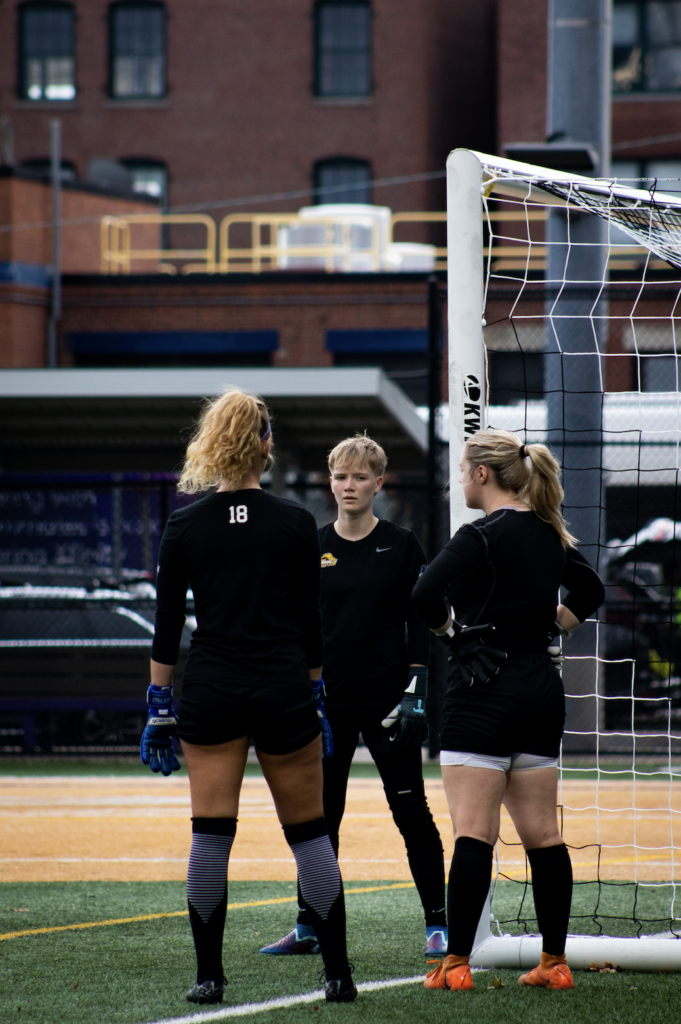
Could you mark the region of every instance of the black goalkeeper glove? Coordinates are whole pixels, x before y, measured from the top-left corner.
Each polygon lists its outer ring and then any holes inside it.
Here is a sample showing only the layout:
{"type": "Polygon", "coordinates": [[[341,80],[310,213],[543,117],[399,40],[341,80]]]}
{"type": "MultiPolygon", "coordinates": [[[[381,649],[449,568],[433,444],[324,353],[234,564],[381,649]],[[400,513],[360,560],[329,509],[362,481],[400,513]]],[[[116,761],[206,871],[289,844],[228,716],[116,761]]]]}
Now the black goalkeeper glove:
{"type": "Polygon", "coordinates": [[[426,716],[426,701],[428,685],[428,669],[424,666],[416,666],[409,669],[410,682],[400,702],[382,722],[382,726],[390,731],[390,741],[395,747],[404,749],[421,746],[427,737],[428,731],[426,716]]]}
{"type": "Polygon", "coordinates": [[[507,658],[507,653],[491,646],[486,641],[491,640],[496,629],[492,623],[467,627],[453,621],[449,631],[440,637],[449,648],[450,658],[458,664],[465,684],[470,687],[477,683],[486,684],[497,674],[507,658]]]}

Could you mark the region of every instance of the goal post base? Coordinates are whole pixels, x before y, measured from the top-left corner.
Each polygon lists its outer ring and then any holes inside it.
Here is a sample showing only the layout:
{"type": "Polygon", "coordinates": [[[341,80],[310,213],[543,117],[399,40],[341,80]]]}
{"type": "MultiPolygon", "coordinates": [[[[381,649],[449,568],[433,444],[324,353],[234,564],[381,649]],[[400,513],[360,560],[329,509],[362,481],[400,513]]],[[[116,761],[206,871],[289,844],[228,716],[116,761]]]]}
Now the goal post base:
{"type": "MultiPolygon", "coordinates": [[[[623,938],[608,936],[568,935],[565,954],[571,969],[588,969],[597,965],[599,969],[608,966],[634,971],[681,971],[681,939],[655,937],[623,938]]],[[[471,956],[471,966],[479,968],[507,968],[511,969],[532,968],[539,963],[542,950],[542,939],[540,935],[528,935],[499,937],[490,935],[475,948],[471,956]]]]}

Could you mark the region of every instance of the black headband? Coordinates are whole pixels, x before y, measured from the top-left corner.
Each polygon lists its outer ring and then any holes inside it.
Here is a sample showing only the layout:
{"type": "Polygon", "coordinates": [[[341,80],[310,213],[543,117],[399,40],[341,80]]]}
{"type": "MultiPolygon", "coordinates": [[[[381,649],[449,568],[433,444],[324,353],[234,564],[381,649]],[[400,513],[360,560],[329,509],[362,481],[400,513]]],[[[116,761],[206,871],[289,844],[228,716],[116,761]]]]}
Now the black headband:
{"type": "Polygon", "coordinates": [[[271,428],[271,422],[269,422],[267,428],[265,432],[260,439],[262,443],[268,436],[270,432],[271,428]]]}
{"type": "Polygon", "coordinates": [[[522,459],[526,457],[526,453],[525,446],[524,444],[519,447],[518,453],[520,458],[522,459]]]}

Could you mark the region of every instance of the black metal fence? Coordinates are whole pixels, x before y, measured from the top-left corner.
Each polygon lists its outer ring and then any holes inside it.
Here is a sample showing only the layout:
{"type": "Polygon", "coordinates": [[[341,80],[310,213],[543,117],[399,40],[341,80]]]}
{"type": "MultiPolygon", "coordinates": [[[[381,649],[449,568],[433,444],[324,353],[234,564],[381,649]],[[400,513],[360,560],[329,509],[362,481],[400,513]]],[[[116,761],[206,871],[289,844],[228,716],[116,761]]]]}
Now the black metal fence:
{"type": "MultiPolygon", "coordinates": [[[[167,517],[177,508],[197,499],[177,494],[174,474],[112,474],[92,476],[0,476],[0,754],[132,753],[136,750],[145,715],[144,701],[155,608],[155,578],[159,544],[167,517]]],[[[377,515],[414,530],[427,551],[430,493],[424,478],[391,478],[375,502],[377,515]]],[[[335,519],[336,505],[325,478],[319,474],[287,474],[280,493],[307,506],[320,526],[335,519]]],[[[174,694],[180,697],[184,661],[195,623],[192,605],[189,601],[174,694]]],[[[433,733],[437,733],[438,699],[433,702],[433,733]]],[[[442,530],[446,531],[447,505],[442,501],[442,530]]],[[[434,680],[434,695],[444,688],[444,675],[440,685],[434,680]]]]}

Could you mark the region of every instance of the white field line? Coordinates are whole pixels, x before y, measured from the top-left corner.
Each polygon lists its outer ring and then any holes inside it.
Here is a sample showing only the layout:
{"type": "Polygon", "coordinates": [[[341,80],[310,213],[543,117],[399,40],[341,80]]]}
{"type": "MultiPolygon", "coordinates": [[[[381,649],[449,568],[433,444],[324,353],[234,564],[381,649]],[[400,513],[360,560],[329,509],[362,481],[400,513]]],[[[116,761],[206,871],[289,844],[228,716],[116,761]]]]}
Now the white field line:
{"type": "MultiPolygon", "coordinates": [[[[307,993],[270,1000],[259,1003],[248,1003],[212,1011],[201,1012],[180,1017],[170,1018],[154,1022],[152,1024],[195,1024],[232,1017],[249,1015],[287,1007],[304,1003],[325,1002],[324,990],[318,990],[311,993],[307,993]]],[[[360,992],[373,991],[420,982],[424,980],[425,975],[399,978],[382,981],[360,983],[357,987],[360,992]]]]}

